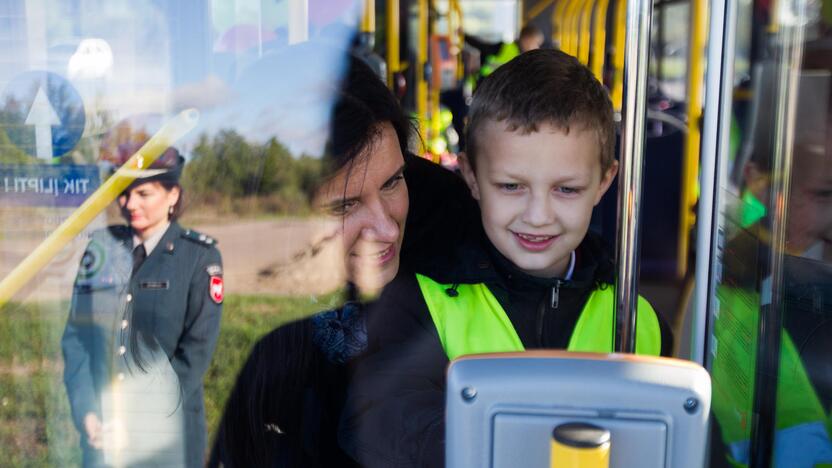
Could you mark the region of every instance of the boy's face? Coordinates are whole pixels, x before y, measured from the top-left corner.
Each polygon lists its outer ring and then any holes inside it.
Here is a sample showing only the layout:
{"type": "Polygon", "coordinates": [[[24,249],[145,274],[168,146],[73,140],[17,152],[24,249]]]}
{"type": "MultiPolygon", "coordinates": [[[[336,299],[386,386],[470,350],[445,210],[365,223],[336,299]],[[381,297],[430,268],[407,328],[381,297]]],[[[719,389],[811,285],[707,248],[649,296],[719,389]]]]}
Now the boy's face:
{"type": "Polygon", "coordinates": [[[478,150],[475,173],[464,156],[460,159],[463,175],[475,198],[479,201],[484,229],[489,239],[499,251],[520,269],[529,274],[542,277],[562,277],[566,272],[572,251],[581,243],[588,229],[592,210],[610,185],[617,171],[617,162],[602,175],[600,160],[600,146],[596,132],[574,126],[568,134],[548,124],[540,126],[538,131],[527,134],[508,130],[505,123],[488,121],[475,134],[478,150]]]}

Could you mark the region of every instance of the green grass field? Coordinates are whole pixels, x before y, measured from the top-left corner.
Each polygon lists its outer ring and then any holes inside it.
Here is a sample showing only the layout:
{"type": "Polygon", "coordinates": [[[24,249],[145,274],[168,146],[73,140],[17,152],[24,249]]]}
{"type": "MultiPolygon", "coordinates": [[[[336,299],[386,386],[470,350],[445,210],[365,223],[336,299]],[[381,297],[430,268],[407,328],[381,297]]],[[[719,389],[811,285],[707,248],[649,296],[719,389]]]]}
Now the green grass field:
{"type": "MultiPolygon", "coordinates": [[[[62,362],[60,342],[68,311],[67,303],[42,303],[25,305],[9,304],[0,309],[0,409],[0,466],[76,466],[80,464],[79,437],[71,421],[69,407],[62,380],[62,362]]],[[[205,377],[205,407],[210,441],[218,422],[226,399],[235,381],[237,373],[257,339],[279,325],[337,305],[340,293],[322,297],[228,296],[225,301],[219,341],[210,367],[205,377]]]]}

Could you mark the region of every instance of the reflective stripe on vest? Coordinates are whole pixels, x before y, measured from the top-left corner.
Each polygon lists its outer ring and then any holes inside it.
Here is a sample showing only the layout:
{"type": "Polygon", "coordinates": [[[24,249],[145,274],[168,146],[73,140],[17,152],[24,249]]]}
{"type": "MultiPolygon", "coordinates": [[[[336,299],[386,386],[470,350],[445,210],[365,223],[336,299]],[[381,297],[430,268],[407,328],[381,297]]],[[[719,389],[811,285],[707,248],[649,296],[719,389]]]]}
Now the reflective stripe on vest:
{"type": "MultiPolygon", "coordinates": [[[[450,360],[462,355],[484,353],[521,351],[525,349],[505,311],[491,292],[484,284],[460,284],[456,289],[458,294],[451,298],[445,291],[451,286],[440,284],[427,277],[417,274],[417,280],[446,354],[450,360]]],[[[594,289],[583,308],[566,350],[585,352],[611,352],[613,348],[613,313],[614,297],[612,287],[594,289]]],[[[636,350],[638,354],[659,355],[661,350],[661,334],[658,320],[653,309],[645,299],[638,297],[637,337],[636,350]]]]}

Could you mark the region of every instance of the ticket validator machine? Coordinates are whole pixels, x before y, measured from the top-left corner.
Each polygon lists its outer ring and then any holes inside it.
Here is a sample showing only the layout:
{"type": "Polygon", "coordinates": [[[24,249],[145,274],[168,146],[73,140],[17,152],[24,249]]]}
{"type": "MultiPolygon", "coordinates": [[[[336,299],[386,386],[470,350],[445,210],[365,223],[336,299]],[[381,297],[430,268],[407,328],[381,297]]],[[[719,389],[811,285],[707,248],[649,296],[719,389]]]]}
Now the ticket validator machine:
{"type": "Polygon", "coordinates": [[[452,362],[448,372],[446,443],[446,466],[450,468],[485,467],[622,468],[627,467],[666,468],[703,467],[705,458],[711,395],[710,377],[702,367],[688,361],[623,354],[570,353],[559,351],[533,351],[463,357],[452,362]]]}

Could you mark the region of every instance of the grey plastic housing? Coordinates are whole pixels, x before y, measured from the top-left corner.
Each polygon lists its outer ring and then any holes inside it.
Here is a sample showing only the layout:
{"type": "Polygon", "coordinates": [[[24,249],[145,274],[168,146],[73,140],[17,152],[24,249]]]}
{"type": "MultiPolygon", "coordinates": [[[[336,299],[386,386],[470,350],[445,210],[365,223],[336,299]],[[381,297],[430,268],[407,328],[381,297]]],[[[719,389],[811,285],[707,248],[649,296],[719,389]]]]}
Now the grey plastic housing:
{"type": "Polygon", "coordinates": [[[570,353],[561,351],[533,351],[520,353],[504,353],[462,357],[452,362],[449,368],[446,401],[446,467],[451,468],[484,467],[549,467],[552,430],[559,424],[570,422],[586,422],[611,430],[610,468],[639,467],[703,467],[705,461],[711,394],[710,375],[699,365],[688,361],[623,354],[570,353]]]}

